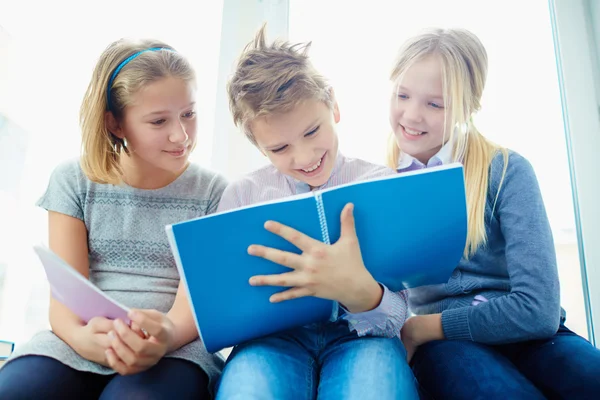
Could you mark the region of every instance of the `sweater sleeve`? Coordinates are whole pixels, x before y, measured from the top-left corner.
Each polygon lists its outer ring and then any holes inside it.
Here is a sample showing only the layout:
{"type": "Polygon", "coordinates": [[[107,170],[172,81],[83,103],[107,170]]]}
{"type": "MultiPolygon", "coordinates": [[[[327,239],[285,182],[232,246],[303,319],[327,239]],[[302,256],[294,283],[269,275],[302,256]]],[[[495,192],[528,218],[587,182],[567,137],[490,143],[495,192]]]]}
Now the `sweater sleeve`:
{"type": "MultiPolygon", "coordinates": [[[[447,339],[469,340],[489,344],[501,344],[549,337],[556,333],[560,318],[560,293],[556,257],[552,235],[538,183],[532,167],[526,159],[515,153],[510,154],[503,180],[504,164],[504,156],[500,154],[496,156],[490,169],[490,188],[493,200],[498,192],[494,214],[500,225],[500,229],[505,242],[505,254],[511,289],[509,294],[495,298],[475,306],[444,310],[442,314],[442,326],[447,339]]],[[[486,214],[486,224],[490,217],[486,214]]]]}

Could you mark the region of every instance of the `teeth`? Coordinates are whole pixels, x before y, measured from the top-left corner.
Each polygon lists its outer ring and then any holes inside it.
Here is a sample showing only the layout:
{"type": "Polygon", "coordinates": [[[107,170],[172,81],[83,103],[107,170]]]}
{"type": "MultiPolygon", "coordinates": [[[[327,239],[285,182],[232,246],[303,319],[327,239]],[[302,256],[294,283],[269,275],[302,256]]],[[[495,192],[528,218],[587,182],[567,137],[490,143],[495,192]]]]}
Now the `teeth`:
{"type": "Polygon", "coordinates": [[[308,173],[313,171],[317,169],[321,164],[322,159],[320,159],[317,164],[316,164],[308,169],[302,169],[303,171],[308,173]]]}
{"type": "Polygon", "coordinates": [[[405,132],[411,135],[417,136],[422,134],[424,132],[420,131],[417,131],[404,127],[405,132]]]}

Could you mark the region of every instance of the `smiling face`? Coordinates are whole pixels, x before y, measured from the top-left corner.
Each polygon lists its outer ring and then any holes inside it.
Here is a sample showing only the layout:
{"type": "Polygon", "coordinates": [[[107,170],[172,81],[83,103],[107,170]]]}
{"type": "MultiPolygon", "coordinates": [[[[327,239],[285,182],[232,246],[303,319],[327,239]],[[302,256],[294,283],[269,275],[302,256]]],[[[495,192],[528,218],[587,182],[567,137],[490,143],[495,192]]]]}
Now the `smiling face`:
{"type": "Polygon", "coordinates": [[[273,114],[256,118],[251,124],[251,131],[258,148],[266,155],[277,170],[284,174],[306,183],[313,188],[321,186],[327,182],[331,175],[336,160],[338,148],[338,140],[335,126],[340,120],[339,110],[336,102],[330,109],[324,102],[317,100],[307,100],[297,105],[291,112],[273,114]]]}
{"type": "Polygon", "coordinates": [[[146,85],[132,96],[132,103],[125,108],[124,117],[117,127],[111,130],[115,135],[126,140],[130,156],[130,163],[140,172],[144,171],[150,174],[159,171],[177,174],[183,171],[187,165],[188,157],[196,142],[197,125],[195,107],[195,89],[192,83],[178,78],[167,77],[146,85]]]}
{"type": "Polygon", "coordinates": [[[394,85],[390,103],[390,109],[389,118],[391,126],[395,134],[397,144],[403,152],[410,155],[425,164],[438,152],[448,138],[445,128],[445,113],[447,112],[444,101],[442,82],[442,66],[438,58],[433,55],[416,62],[405,71],[400,82],[394,85]]]}

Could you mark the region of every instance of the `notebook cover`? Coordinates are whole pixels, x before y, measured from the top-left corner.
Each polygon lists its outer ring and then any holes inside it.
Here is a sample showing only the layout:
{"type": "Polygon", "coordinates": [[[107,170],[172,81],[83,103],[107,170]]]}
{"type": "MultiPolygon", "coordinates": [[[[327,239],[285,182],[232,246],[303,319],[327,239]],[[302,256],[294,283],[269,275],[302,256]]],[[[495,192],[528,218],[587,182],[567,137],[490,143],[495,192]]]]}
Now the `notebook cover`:
{"type": "Polygon", "coordinates": [[[397,175],[352,185],[346,185],[322,191],[322,195],[331,243],[335,243],[340,237],[340,216],[343,208],[349,201],[354,204],[355,223],[364,263],[376,280],[394,291],[426,285],[446,283],[462,257],[466,242],[467,230],[467,214],[462,165],[456,163],[397,175]]]}
{"type": "Polygon", "coordinates": [[[86,323],[94,317],[104,317],[110,319],[120,319],[129,325],[130,321],[127,316],[129,309],[122,305],[111,299],[87,279],[50,250],[45,247],[39,246],[34,246],[34,250],[39,257],[45,270],[49,283],[52,295],[55,299],[66,306],[86,323]]]}
{"type": "Polygon", "coordinates": [[[333,302],[312,297],[302,298],[275,304],[269,302],[270,295],[287,289],[280,287],[254,287],[248,284],[250,277],[261,274],[279,274],[291,270],[261,258],[248,255],[247,248],[252,244],[259,244],[284,250],[300,253],[294,246],[264,229],[264,223],[271,219],[293,227],[321,241],[321,231],[314,196],[310,195],[294,199],[284,199],[280,202],[271,202],[267,205],[248,207],[168,226],[167,232],[181,276],[186,285],[201,337],[207,350],[213,352],[255,338],[314,322],[328,319],[332,313],[333,302]]]}

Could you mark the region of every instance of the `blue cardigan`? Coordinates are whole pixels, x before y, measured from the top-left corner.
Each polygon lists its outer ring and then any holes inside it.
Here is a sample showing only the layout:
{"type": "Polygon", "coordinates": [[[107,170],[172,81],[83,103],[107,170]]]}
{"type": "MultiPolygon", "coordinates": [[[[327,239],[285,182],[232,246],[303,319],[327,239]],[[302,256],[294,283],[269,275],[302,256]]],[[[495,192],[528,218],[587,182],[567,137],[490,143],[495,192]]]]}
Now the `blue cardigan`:
{"type": "Polygon", "coordinates": [[[536,176],[530,163],[517,153],[509,151],[508,165],[495,208],[492,212],[504,168],[504,157],[500,152],[494,157],[489,170],[489,183],[485,216],[487,240],[470,259],[462,259],[447,284],[416,288],[409,291],[409,305],[415,314],[442,313],[442,325],[446,339],[468,340],[489,344],[502,344],[549,337],[556,333],[562,315],[556,257],[552,235],[536,176]],[[472,305],[476,295],[482,296],[488,300],[472,305]]]}

